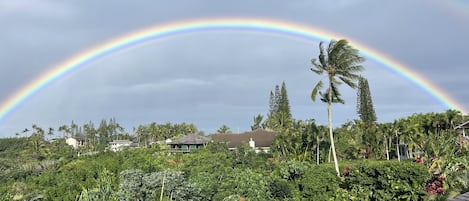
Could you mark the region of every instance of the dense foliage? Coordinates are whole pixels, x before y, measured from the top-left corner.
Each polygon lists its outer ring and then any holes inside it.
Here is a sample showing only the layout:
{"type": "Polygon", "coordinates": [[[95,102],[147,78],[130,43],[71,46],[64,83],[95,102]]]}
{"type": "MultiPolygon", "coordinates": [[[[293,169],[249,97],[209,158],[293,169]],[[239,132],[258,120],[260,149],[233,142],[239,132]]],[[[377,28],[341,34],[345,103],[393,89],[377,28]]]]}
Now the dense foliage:
{"type": "Polygon", "coordinates": [[[341,178],[337,177],[332,164],[315,164],[311,162],[292,160],[275,161],[267,154],[257,154],[251,149],[241,148],[235,151],[228,151],[219,144],[213,144],[208,148],[189,154],[173,154],[157,149],[136,149],[119,152],[103,153],[91,156],[83,156],[60,164],[51,169],[43,170],[38,174],[27,173],[21,178],[2,177],[1,195],[10,195],[19,200],[27,200],[35,198],[42,200],[154,200],[163,196],[163,200],[237,200],[241,199],[252,200],[326,200],[331,199],[340,200],[368,196],[369,200],[379,200],[391,198],[398,200],[405,198],[412,200],[418,200],[426,196],[424,187],[429,175],[425,165],[413,162],[383,161],[358,161],[344,163],[342,168],[345,172],[341,178]]]}

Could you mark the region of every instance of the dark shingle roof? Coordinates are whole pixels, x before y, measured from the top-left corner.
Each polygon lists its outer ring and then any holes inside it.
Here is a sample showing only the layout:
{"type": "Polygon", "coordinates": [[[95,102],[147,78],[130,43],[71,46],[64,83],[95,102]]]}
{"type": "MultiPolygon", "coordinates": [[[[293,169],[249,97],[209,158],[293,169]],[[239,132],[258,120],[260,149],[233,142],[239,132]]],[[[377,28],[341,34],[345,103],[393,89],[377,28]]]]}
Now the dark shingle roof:
{"type": "Polygon", "coordinates": [[[211,141],[210,138],[205,137],[197,134],[190,134],[188,135],[187,135],[182,138],[169,143],[167,144],[181,144],[190,145],[201,144],[205,144],[211,141]]]}
{"type": "Polygon", "coordinates": [[[270,147],[275,137],[275,133],[261,129],[257,129],[257,130],[249,132],[246,132],[238,134],[215,134],[210,136],[213,141],[220,142],[226,142],[229,148],[233,148],[249,142],[251,138],[255,141],[255,146],[258,147],[270,147]]]}

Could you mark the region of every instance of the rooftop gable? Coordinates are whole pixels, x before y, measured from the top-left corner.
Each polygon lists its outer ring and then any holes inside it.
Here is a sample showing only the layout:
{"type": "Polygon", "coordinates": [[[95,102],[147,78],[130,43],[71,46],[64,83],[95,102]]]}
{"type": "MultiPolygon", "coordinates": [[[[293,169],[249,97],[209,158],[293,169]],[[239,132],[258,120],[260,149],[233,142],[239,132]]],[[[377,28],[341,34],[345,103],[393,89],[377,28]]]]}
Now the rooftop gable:
{"type": "Polygon", "coordinates": [[[256,129],[258,130],[246,132],[238,134],[215,134],[210,136],[213,141],[220,142],[226,142],[228,147],[230,148],[234,148],[238,146],[240,146],[245,143],[249,143],[250,139],[251,139],[255,142],[255,146],[258,147],[270,147],[272,144],[274,140],[276,133],[262,129],[256,129]]]}
{"type": "Polygon", "coordinates": [[[205,144],[211,141],[211,139],[204,136],[203,136],[196,134],[189,134],[180,139],[167,143],[170,144],[181,144],[190,145],[201,144],[205,144]]]}

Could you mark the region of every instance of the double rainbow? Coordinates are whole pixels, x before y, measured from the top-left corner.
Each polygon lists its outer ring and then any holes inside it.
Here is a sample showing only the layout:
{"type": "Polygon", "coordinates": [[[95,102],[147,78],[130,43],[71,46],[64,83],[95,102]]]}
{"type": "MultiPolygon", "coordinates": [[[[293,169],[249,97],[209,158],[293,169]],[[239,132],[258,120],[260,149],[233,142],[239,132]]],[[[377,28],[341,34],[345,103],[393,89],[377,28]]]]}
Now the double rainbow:
{"type": "Polygon", "coordinates": [[[221,18],[215,19],[204,19],[183,21],[149,27],[115,38],[84,51],[52,67],[46,72],[42,74],[14,93],[1,103],[0,108],[0,120],[2,120],[16,108],[25,102],[31,97],[52,82],[92,61],[126,48],[153,40],[159,39],[180,34],[221,30],[251,31],[283,35],[310,40],[323,40],[327,42],[331,39],[338,39],[345,38],[366,57],[371,59],[413,83],[420,88],[432,96],[447,108],[454,109],[465,112],[464,106],[455,99],[449,95],[443,90],[409,67],[376,50],[350,38],[315,27],[308,25],[304,25],[269,19],[241,18],[221,18]]]}

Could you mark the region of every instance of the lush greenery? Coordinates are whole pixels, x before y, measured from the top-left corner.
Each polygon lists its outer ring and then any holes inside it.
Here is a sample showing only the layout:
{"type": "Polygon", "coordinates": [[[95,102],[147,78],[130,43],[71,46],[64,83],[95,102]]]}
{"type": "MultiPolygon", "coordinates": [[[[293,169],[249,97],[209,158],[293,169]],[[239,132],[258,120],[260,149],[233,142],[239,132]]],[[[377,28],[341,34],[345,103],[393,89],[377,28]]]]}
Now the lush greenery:
{"type": "MultiPolygon", "coordinates": [[[[319,61],[313,59],[313,72],[327,75],[328,88],[321,93],[322,81],[318,82],[312,93],[312,99],[318,94],[328,106],[329,126],[317,125],[314,119],[299,120],[292,117],[285,83],[276,86],[270,94],[269,109],[265,121],[263,115],[254,116],[251,130],[262,129],[274,131],[276,135],[270,153],[258,153],[246,144],[230,152],[224,143],[211,142],[206,147],[187,154],[171,153],[162,142],[169,138],[174,139],[193,133],[204,135],[193,123],[169,123],[159,124],[155,122],[135,127],[129,135],[115,119],[103,119],[97,127],[92,121],[79,126],[73,122],[69,125],[44,129],[34,124],[29,128],[22,129],[15,137],[0,139],[0,200],[212,200],[438,200],[443,200],[469,190],[469,147],[459,139],[462,131],[454,129],[457,124],[468,120],[467,116],[462,115],[459,111],[451,110],[439,113],[414,114],[391,122],[379,123],[373,107],[368,82],[357,74],[361,69],[362,58],[343,40],[331,42],[327,48],[320,44],[319,61]],[[358,87],[357,106],[358,118],[336,127],[332,134],[331,103],[343,102],[337,86],[343,82],[352,87],[358,87]],[[109,150],[109,141],[126,139],[137,143],[137,148],[114,152],[109,150]],[[87,142],[82,146],[73,148],[65,143],[68,136],[87,142]]],[[[216,133],[231,133],[230,128],[224,123],[216,133]]]]}
{"type": "MultiPolygon", "coordinates": [[[[463,118],[459,113],[451,110],[444,113],[417,114],[397,120],[392,123],[376,124],[374,141],[363,143],[361,121],[348,122],[335,130],[338,159],[342,161],[340,165],[341,177],[337,177],[334,166],[330,161],[330,147],[326,137],[327,127],[315,125],[314,121],[294,121],[293,127],[278,135],[270,154],[256,153],[248,145],[240,147],[235,151],[228,151],[224,144],[211,143],[206,148],[190,154],[172,154],[156,144],[151,147],[125,150],[121,152],[106,151],[91,155],[77,156],[77,152],[60,140],[50,143],[42,142],[37,151],[34,146],[37,140],[35,136],[0,139],[1,171],[0,194],[7,200],[136,200],[153,200],[157,199],[170,200],[328,200],[406,200],[443,199],[468,190],[468,147],[456,144],[456,137],[460,134],[451,128],[463,118]],[[419,160],[402,158],[398,162],[396,142],[402,143],[406,142],[408,149],[400,156],[419,160]],[[366,146],[373,144],[372,158],[367,159],[366,146]],[[438,188],[431,189],[432,185],[442,185],[438,188]],[[322,147],[316,150],[318,144],[322,147]]],[[[135,141],[138,136],[130,136],[135,141]]]]}

